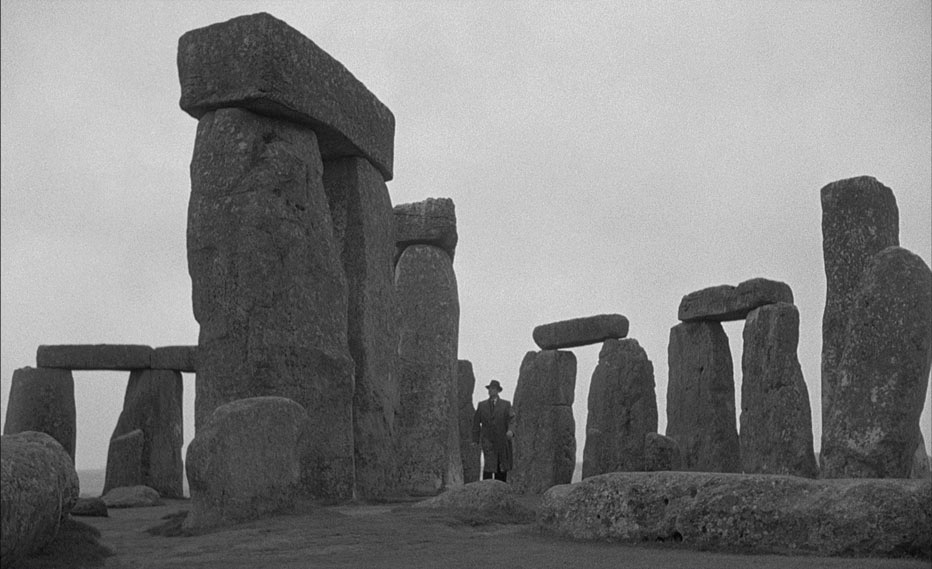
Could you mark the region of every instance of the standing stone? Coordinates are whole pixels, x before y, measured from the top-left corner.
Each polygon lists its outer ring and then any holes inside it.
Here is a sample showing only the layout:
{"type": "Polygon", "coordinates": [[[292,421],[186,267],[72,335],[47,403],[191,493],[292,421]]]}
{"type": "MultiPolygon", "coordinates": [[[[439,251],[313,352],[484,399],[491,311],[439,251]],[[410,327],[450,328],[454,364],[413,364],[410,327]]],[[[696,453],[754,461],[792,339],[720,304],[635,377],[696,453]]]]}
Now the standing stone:
{"type": "Polygon", "coordinates": [[[682,461],[679,446],[674,439],[657,433],[649,433],[645,435],[644,462],[644,471],[675,471],[680,469],[682,461]]]}
{"type": "Polygon", "coordinates": [[[146,481],[143,472],[143,463],[145,448],[145,435],[141,429],[136,429],[127,433],[111,438],[109,445],[103,494],[114,488],[144,485],[146,481]]]}
{"type": "Polygon", "coordinates": [[[348,288],[348,334],[349,350],[355,363],[355,388],[353,399],[356,493],[358,498],[379,498],[389,494],[397,481],[395,418],[399,405],[399,394],[397,370],[397,299],[393,281],[394,219],[388,190],[379,172],[363,158],[345,158],[324,162],[323,183],[326,189],[348,288]]]}
{"type": "Polygon", "coordinates": [[[197,429],[220,404],[244,398],[267,395],[290,397],[308,410],[314,435],[308,438],[302,451],[303,494],[320,497],[351,498],[354,478],[353,421],[354,366],[347,341],[347,285],[334,236],[315,133],[306,128],[229,107],[204,114],[199,122],[191,170],[192,186],[188,215],[188,266],[192,280],[194,316],[200,324],[195,405],[197,429]]]}
{"type": "Polygon", "coordinates": [[[823,426],[833,404],[833,398],[840,380],[839,366],[846,339],[845,331],[859,281],[872,256],[888,246],[898,245],[899,218],[897,205],[892,190],[871,177],[863,176],[830,183],[821,189],[823,250],[826,279],[826,299],[822,324],[821,398],[823,426]]]}
{"type": "Polygon", "coordinates": [[[757,308],[749,314],[744,327],[743,337],[740,439],[742,469],[744,473],[785,474],[816,478],[818,474],[813,447],[810,407],[808,393],[797,356],[799,332],[799,314],[795,304],[779,303],[757,308]]]}
{"type": "Polygon", "coordinates": [[[598,364],[592,376],[588,398],[588,413],[582,472],[583,478],[608,472],[625,471],[640,471],[645,469],[645,435],[656,432],[658,420],[653,366],[644,350],[635,339],[605,340],[600,352],[598,364]]]}
{"type": "Polygon", "coordinates": [[[515,419],[514,456],[514,469],[509,475],[509,481],[518,492],[534,494],[542,493],[552,486],[571,482],[576,456],[575,423],[572,409],[576,377],[576,357],[571,351],[544,350],[539,352],[528,352],[523,359],[514,398],[515,419]]]}
{"type": "Polygon", "coordinates": [[[683,470],[714,472],[738,472],[740,468],[740,451],[736,426],[733,366],[728,339],[720,323],[708,321],[680,323],[671,328],[668,352],[669,377],[667,397],[667,435],[678,442],[682,455],[683,470]]]}
{"type": "Polygon", "coordinates": [[[472,425],[476,409],[473,400],[475,385],[475,378],[472,363],[467,360],[457,360],[458,405],[457,413],[458,419],[461,459],[463,464],[463,477],[466,484],[480,480],[480,457],[481,451],[480,447],[472,443],[472,425]]]}
{"type": "Polygon", "coordinates": [[[424,201],[397,205],[393,209],[396,232],[396,261],[406,247],[416,244],[424,244],[433,245],[442,249],[453,259],[458,239],[456,224],[455,205],[451,198],[428,198],[424,201]]]}
{"type": "Polygon", "coordinates": [[[916,479],[924,479],[932,477],[932,460],[927,453],[923,436],[920,431],[918,439],[918,444],[914,453],[913,462],[909,478],[916,479]]]}
{"type": "Polygon", "coordinates": [[[405,249],[395,269],[395,286],[398,296],[400,316],[399,327],[399,376],[401,401],[397,424],[399,442],[400,482],[408,492],[418,495],[433,495],[446,488],[463,484],[463,472],[459,445],[456,372],[458,345],[459,305],[456,279],[450,257],[441,249],[428,245],[414,245],[405,249]]]}
{"type": "Polygon", "coordinates": [[[824,478],[905,478],[909,476],[919,435],[919,420],[927,391],[932,360],[932,272],[920,257],[901,247],[889,247],[874,255],[855,292],[844,336],[846,340],[838,365],[838,380],[832,402],[823,420],[822,457],[824,478]]]}
{"type": "MultiPolygon", "coordinates": [[[[183,384],[180,372],[169,370],[138,370],[131,372],[124,399],[124,405],[111,439],[120,437],[139,429],[144,435],[141,462],[142,484],[155,489],[162,497],[183,498],[183,465],[181,451],[183,440],[183,419],[182,402],[183,384]]],[[[112,488],[124,485],[117,474],[121,468],[114,467],[113,471],[116,478],[105,480],[104,494],[112,488]]],[[[131,443],[127,442],[112,449],[121,452],[131,443]]],[[[127,460],[127,456],[113,458],[119,464],[127,460]]],[[[110,472],[109,462],[112,458],[108,456],[108,472],[110,472]]],[[[125,474],[131,476],[132,470],[125,474]]]]}
{"type": "Polygon", "coordinates": [[[58,441],[74,462],[76,442],[76,418],[73,376],[71,370],[25,367],[14,371],[11,384],[4,428],[4,435],[10,435],[26,431],[36,431],[46,433],[58,441]]]}

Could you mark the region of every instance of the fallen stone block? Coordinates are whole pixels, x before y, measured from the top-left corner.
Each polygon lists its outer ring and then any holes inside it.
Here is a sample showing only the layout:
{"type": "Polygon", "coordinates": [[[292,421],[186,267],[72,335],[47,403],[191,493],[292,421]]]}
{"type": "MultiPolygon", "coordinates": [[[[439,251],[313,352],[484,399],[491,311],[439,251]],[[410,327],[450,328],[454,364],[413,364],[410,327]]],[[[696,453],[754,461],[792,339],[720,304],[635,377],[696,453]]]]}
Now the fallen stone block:
{"type": "Polygon", "coordinates": [[[191,346],[167,346],[154,348],[151,357],[150,367],[153,369],[168,370],[191,373],[196,373],[197,345],[191,346]]]}
{"type": "Polygon", "coordinates": [[[159,506],[163,503],[159,494],[155,489],[144,485],[137,485],[137,486],[113,488],[100,498],[108,508],[124,508],[147,507],[159,506]]]}
{"type": "Polygon", "coordinates": [[[150,367],[152,351],[152,347],[143,345],[88,344],[86,345],[40,345],[37,350],[36,362],[38,367],[57,368],[76,370],[120,370],[131,371],[137,369],[146,369],[150,367]]]}
{"type": "Polygon", "coordinates": [[[37,368],[25,367],[14,371],[10,389],[3,434],[9,435],[27,431],[36,431],[45,433],[51,436],[62,445],[74,461],[76,442],[76,418],[73,376],[71,370],[48,368],[37,368]]]}
{"type": "Polygon", "coordinates": [[[627,318],[618,314],[604,314],[594,316],[578,318],[541,325],[534,328],[532,335],[536,344],[544,350],[555,350],[599,343],[609,339],[619,339],[628,336],[629,323],[627,318]]]}
{"type": "Polygon", "coordinates": [[[72,516],[99,517],[109,517],[108,509],[105,502],[100,498],[78,498],[77,502],[70,512],[72,516]]]}
{"type": "Polygon", "coordinates": [[[517,500],[518,494],[511,485],[501,481],[489,479],[473,482],[447,490],[441,494],[416,503],[412,507],[420,509],[427,509],[450,510],[461,512],[470,512],[492,518],[518,519],[523,518],[533,519],[533,512],[517,500]]]}
{"type": "Polygon", "coordinates": [[[453,260],[458,239],[455,210],[455,204],[451,198],[429,198],[424,201],[397,205],[393,208],[394,218],[396,247],[395,262],[399,258],[405,247],[416,244],[432,245],[444,250],[453,260]]]}
{"type": "Polygon", "coordinates": [[[755,278],[743,282],[736,286],[726,285],[710,287],[687,294],[682,298],[678,311],[678,319],[685,322],[702,320],[717,321],[731,321],[744,319],[751,311],[759,307],[780,302],[793,304],[793,296],[791,288],[786,283],[760,278],[755,278]]]}

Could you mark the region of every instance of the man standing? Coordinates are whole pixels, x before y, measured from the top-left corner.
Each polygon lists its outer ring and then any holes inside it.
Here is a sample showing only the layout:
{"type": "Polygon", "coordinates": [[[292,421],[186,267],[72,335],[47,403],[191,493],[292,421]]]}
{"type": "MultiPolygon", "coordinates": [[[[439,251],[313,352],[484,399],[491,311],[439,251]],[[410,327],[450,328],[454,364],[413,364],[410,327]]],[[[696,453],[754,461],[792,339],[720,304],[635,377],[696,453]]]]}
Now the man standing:
{"type": "Polygon", "coordinates": [[[473,444],[481,444],[483,455],[483,479],[494,479],[507,482],[507,473],[512,467],[512,450],[513,426],[515,415],[510,402],[499,397],[502,390],[501,384],[497,380],[493,380],[486,387],[489,394],[489,399],[479,403],[473,419],[473,444]]]}

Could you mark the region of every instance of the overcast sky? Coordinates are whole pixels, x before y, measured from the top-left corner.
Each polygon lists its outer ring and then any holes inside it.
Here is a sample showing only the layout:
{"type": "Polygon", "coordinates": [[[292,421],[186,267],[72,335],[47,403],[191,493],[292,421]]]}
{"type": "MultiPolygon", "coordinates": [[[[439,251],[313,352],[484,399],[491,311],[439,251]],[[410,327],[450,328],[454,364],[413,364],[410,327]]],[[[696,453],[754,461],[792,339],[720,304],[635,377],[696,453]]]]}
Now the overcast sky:
{"type": "MultiPolygon", "coordinates": [[[[34,365],[37,345],[61,343],[196,344],[198,328],[192,312],[184,233],[196,121],[180,110],[176,55],[178,37],[190,29],[265,10],[300,30],[354,73],[396,115],[395,178],[388,184],[394,204],[448,196],[456,203],[459,237],[455,263],[461,304],[460,356],[475,365],[478,402],[489,379],[499,379],[510,400],[536,324],[603,313],[623,313],[654,364],[661,433],[666,427],[667,345],[681,296],[701,288],[765,276],[791,285],[801,314],[799,355],[811,400],[816,447],[820,436],[820,353],[825,288],[819,188],[838,179],[870,174],[894,190],[900,212],[900,243],[930,263],[932,242],[932,50],[930,2],[528,2],[58,2],[2,1],[2,284],[0,403],[4,415],[13,369],[34,365]]],[[[128,372],[76,372],[77,468],[103,468],[108,441],[121,409],[128,372]]],[[[600,347],[579,348],[576,390],[577,460],[582,460],[588,387],[600,347]]],[[[727,324],[740,394],[741,323],[727,324]]],[[[193,375],[185,375],[186,441],[193,437],[193,375]]],[[[928,400],[921,421],[927,447],[932,441],[928,400]]]]}

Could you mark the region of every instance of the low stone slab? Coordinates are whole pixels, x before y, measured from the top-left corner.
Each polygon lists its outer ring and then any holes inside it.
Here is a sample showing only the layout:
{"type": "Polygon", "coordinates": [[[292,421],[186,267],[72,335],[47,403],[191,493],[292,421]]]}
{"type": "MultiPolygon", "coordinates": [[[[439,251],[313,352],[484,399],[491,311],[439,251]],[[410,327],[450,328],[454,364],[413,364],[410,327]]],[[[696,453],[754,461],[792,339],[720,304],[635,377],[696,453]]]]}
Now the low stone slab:
{"type": "Polygon", "coordinates": [[[618,314],[604,314],[593,316],[573,319],[546,324],[538,326],[533,330],[533,339],[538,346],[545,350],[555,350],[599,343],[609,339],[619,339],[628,336],[629,322],[626,317],[618,314]]]}
{"type": "Polygon", "coordinates": [[[466,510],[488,515],[504,515],[508,516],[521,515],[532,516],[532,512],[517,500],[518,495],[511,485],[501,481],[488,479],[472,482],[464,485],[452,488],[439,495],[414,504],[414,508],[466,510]]]}
{"type": "Polygon", "coordinates": [[[188,345],[186,346],[168,346],[155,348],[151,355],[150,367],[153,369],[161,369],[192,373],[196,372],[197,345],[188,345]]]}
{"type": "Polygon", "coordinates": [[[721,321],[731,321],[744,319],[748,313],[758,307],[779,302],[793,303],[792,289],[786,283],[760,278],[755,278],[740,283],[737,287],[729,285],[714,286],[690,293],[683,297],[679,306],[678,317],[683,322],[702,320],[721,321]]]}
{"type": "Polygon", "coordinates": [[[538,512],[537,524],[542,530],[575,539],[631,543],[654,542],[676,542],[689,547],[711,550],[850,556],[894,556],[913,555],[929,558],[932,545],[932,481],[863,479],[815,480],[783,475],[748,475],[676,472],[612,473],[590,478],[579,483],[554,487],[544,494],[538,512]]]}
{"type": "Polygon", "coordinates": [[[72,516],[99,517],[109,517],[107,506],[101,498],[79,498],[70,512],[72,516]]]}
{"type": "Polygon", "coordinates": [[[453,200],[449,198],[429,198],[424,201],[397,205],[393,208],[395,224],[395,237],[397,249],[395,257],[396,261],[405,247],[415,244],[424,244],[436,246],[444,250],[453,259],[458,239],[456,224],[455,206],[453,200]]]}
{"type": "Polygon", "coordinates": [[[309,125],[317,133],[322,157],[326,160],[348,156],[364,156],[378,168],[386,181],[392,179],[394,130],[394,115],[373,94],[340,63],[295,29],[265,12],[240,17],[187,32],[179,40],[177,63],[182,91],[180,107],[198,120],[207,112],[221,108],[237,107],[268,116],[285,119],[309,125]]]}
{"type": "Polygon", "coordinates": [[[153,349],[149,346],[142,345],[90,344],[80,344],[76,345],[40,345],[37,350],[36,362],[38,367],[61,368],[75,370],[122,370],[129,371],[137,369],[145,369],[150,367],[153,349]]]}
{"type": "Polygon", "coordinates": [[[28,431],[36,431],[48,434],[60,443],[74,461],[76,440],[76,415],[73,376],[71,370],[48,368],[37,368],[25,367],[14,371],[10,388],[7,411],[4,426],[4,434],[13,434],[28,431]]]}
{"type": "Polygon", "coordinates": [[[158,492],[153,488],[143,485],[114,488],[102,496],[101,499],[108,508],[122,508],[149,507],[162,505],[162,501],[158,492]]]}

